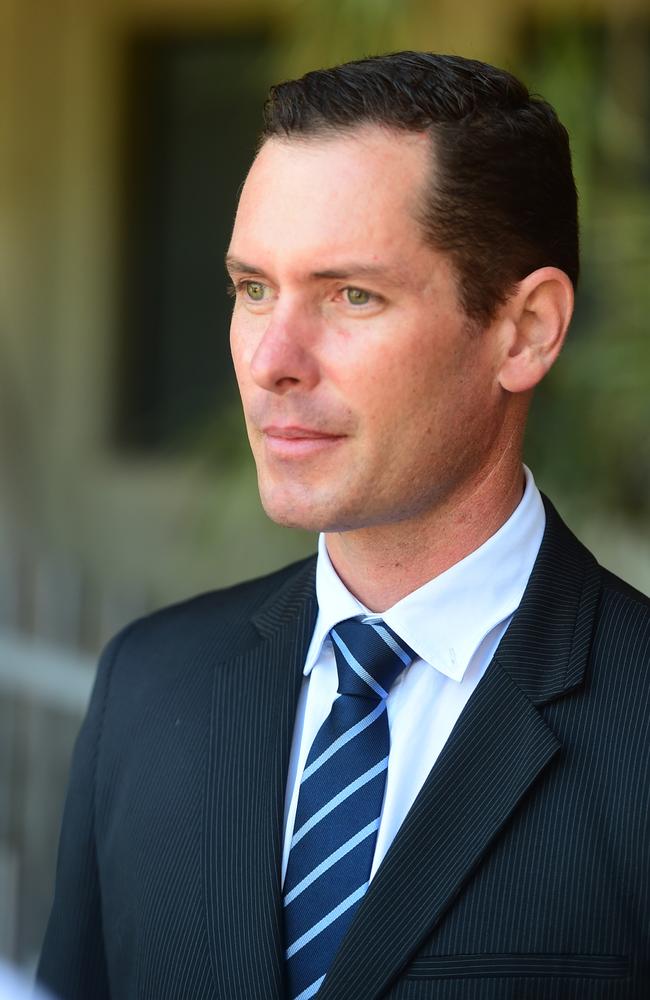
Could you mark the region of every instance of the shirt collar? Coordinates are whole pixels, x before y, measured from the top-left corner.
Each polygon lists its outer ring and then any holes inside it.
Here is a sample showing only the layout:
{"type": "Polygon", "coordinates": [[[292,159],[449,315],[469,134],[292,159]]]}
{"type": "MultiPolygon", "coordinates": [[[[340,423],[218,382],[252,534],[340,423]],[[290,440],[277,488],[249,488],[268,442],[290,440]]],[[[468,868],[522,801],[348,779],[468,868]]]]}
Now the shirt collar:
{"type": "MultiPolygon", "coordinates": [[[[545,514],[541,496],[529,469],[525,467],[525,487],[522,499],[510,517],[493,536],[466,557],[392,606],[381,617],[426,662],[453,680],[461,681],[475,651],[492,629],[512,615],[520,603],[541,543],[545,525],[545,514]]],[[[338,622],[354,616],[371,613],[347,589],[335,571],[328,554],[324,535],[320,535],[316,576],[316,589],[319,611],[304,670],[305,675],[309,675],[319,656],[323,644],[329,632],[338,622]]]]}

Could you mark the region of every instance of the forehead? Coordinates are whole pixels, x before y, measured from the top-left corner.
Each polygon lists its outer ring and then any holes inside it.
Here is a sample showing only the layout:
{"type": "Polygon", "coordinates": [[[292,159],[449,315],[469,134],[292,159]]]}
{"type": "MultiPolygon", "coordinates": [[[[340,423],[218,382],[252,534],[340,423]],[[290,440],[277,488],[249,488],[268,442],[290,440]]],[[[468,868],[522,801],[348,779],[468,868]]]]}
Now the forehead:
{"type": "Polygon", "coordinates": [[[252,166],[243,188],[237,213],[230,252],[239,259],[250,260],[252,254],[272,259],[309,259],[309,263],[331,264],[333,257],[363,251],[370,259],[391,256],[424,246],[416,215],[431,168],[430,141],[425,134],[397,133],[374,127],[365,127],[357,132],[334,136],[302,139],[271,139],[265,143],[252,166]],[[314,262],[314,255],[324,258],[314,262]]]}

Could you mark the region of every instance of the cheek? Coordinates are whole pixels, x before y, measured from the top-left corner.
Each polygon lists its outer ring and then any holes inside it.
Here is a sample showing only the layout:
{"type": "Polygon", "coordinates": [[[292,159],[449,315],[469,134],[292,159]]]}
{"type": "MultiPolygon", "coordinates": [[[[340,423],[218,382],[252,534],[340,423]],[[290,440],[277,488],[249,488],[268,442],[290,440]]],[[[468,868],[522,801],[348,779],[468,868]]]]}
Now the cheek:
{"type": "Polygon", "coordinates": [[[249,379],[250,367],[255,348],[254,332],[250,327],[250,323],[246,323],[245,318],[238,316],[236,312],[232,318],[230,330],[230,350],[236,377],[241,388],[249,379]]]}
{"type": "Polygon", "coordinates": [[[433,335],[429,351],[423,350],[422,338],[414,338],[405,350],[398,352],[383,351],[382,364],[372,375],[359,371],[359,383],[363,385],[366,425],[374,435],[390,443],[395,461],[399,464],[409,454],[414,461],[419,455],[423,462],[450,447],[453,440],[467,431],[469,427],[482,420],[489,409],[487,375],[480,372],[480,360],[461,349],[453,351],[442,343],[435,347],[433,335]]]}
{"type": "Polygon", "coordinates": [[[237,370],[240,365],[242,343],[238,320],[236,318],[235,314],[233,314],[230,325],[229,340],[230,351],[234,367],[237,370]]]}

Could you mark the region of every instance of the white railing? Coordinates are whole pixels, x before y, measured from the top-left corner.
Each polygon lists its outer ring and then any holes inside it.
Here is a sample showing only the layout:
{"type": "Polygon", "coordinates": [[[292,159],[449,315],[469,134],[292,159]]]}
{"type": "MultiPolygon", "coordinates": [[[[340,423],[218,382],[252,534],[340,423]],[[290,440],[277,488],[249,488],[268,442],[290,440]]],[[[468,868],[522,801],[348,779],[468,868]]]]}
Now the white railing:
{"type": "Polygon", "coordinates": [[[125,623],[150,609],[151,597],[139,589],[106,585],[72,560],[36,552],[31,545],[7,545],[6,534],[0,545],[0,956],[26,967],[33,965],[40,946],[51,898],[57,841],[71,751],[93,684],[98,650],[125,623]]]}

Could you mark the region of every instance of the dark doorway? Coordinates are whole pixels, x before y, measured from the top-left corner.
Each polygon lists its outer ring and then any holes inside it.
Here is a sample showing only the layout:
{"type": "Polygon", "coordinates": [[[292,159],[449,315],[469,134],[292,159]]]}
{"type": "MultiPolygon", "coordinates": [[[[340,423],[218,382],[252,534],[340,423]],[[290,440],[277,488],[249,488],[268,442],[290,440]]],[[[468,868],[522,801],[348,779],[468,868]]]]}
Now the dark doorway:
{"type": "Polygon", "coordinates": [[[230,303],[226,295],[223,262],[233,220],[237,192],[253,154],[267,82],[267,43],[263,36],[248,33],[244,36],[161,36],[136,38],[129,47],[126,91],[128,127],[125,160],[125,210],[122,264],[124,299],[114,425],[119,446],[149,452],[183,450],[205,422],[217,419],[219,409],[233,404],[234,388],[228,345],[230,303]]]}

